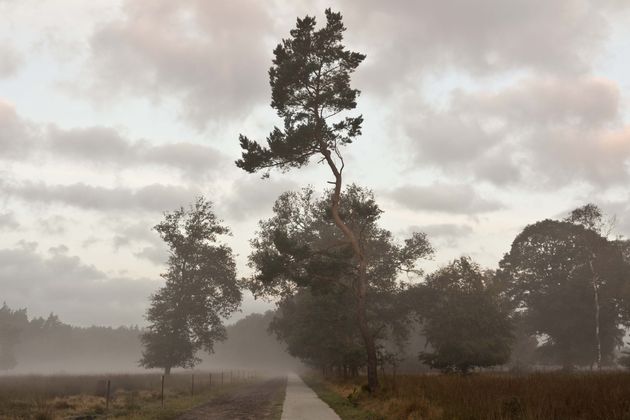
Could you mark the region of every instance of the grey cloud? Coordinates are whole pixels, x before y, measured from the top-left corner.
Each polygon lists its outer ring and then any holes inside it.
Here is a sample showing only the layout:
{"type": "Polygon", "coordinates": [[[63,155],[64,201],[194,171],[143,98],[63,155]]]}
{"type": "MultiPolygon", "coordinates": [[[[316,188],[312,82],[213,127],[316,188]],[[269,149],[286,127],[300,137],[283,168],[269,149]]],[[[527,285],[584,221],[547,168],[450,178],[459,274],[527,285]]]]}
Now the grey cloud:
{"type": "Polygon", "coordinates": [[[47,136],[49,140],[49,148],[56,154],[63,157],[79,159],[86,159],[92,161],[113,161],[115,162],[128,161],[131,157],[132,152],[134,148],[132,144],[121,136],[117,131],[111,128],[101,127],[79,128],[66,130],[60,129],[54,126],[50,126],[47,131],[47,136]]]}
{"type": "Polygon", "coordinates": [[[33,135],[31,127],[19,117],[14,108],[9,104],[0,99],[0,159],[12,159],[24,157],[29,153],[29,149],[33,142],[33,135]]]}
{"type": "Polygon", "coordinates": [[[270,63],[270,49],[266,39],[273,26],[268,5],[254,0],[240,0],[225,2],[204,2],[189,0],[175,2],[168,0],[141,2],[126,0],[122,9],[124,17],[102,24],[90,38],[91,55],[89,68],[94,74],[92,91],[103,98],[116,93],[143,94],[158,100],[175,97],[180,99],[182,116],[202,129],[208,121],[219,117],[242,115],[259,101],[264,100],[267,92],[266,71],[270,63]]]}
{"type": "MultiPolygon", "coordinates": [[[[157,233],[153,229],[153,225],[158,221],[149,222],[144,220],[129,224],[123,224],[115,223],[112,229],[116,233],[113,239],[114,250],[118,250],[124,246],[129,246],[136,243],[148,243],[154,246],[162,245],[162,242],[157,233]]],[[[189,203],[181,203],[181,207],[186,205],[189,203]]],[[[171,209],[163,209],[166,211],[171,209]]]]}
{"type": "Polygon", "coordinates": [[[413,226],[408,230],[411,232],[422,232],[426,233],[431,241],[437,240],[443,242],[449,246],[452,247],[456,246],[458,240],[464,237],[466,237],[472,234],[473,230],[471,226],[463,224],[445,223],[434,224],[419,226],[413,226]]]}
{"type": "Polygon", "coordinates": [[[423,161],[458,164],[477,158],[500,141],[498,133],[484,129],[478,121],[462,118],[458,115],[433,113],[416,120],[410,120],[406,126],[408,134],[412,139],[412,144],[417,154],[417,159],[423,161]]]}
{"type": "Polygon", "coordinates": [[[609,81],[594,78],[529,80],[495,94],[474,94],[457,98],[455,108],[457,112],[466,113],[481,120],[498,119],[503,125],[504,141],[509,143],[503,153],[504,160],[519,159],[521,166],[530,173],[535,183],[556,186],[585,181],[592,184],[604,186],[627,182],[628,176],[626,162],[630,155],[630,130],[619,126],[619,94],[617,86],[609,81]]]}
{"type": "Polygon", "coordinates": [[[10,77],[15,75],[23,64],[24,60],[21,54],[14,48],[10,45],[6,43],[0,42],[0,79],[10,77]]]}
{"type": "Polygon", "coordinates": [[[522,183],[537,187],[556,187],[578,182],[586,182],[594,185],[608,186],[626,182],[628,178],[627,162],[630,157],[630,128],[621,126],[619,90],[615,84],[606,80],[589,77],[549,78],[527,79],[497,92],[470,92],[458,91],[453,95],[450,107],[439,112],[423,111],[424,117],[406,119],[406,133],[414,147],[416,163],[440,168],[444,173],[464,175],[498,185],[522,183]]]}
{"type": "Polygon", "coordinates": [[[389,197],[401,205],[412,210],[441,212],[455,214],[463,214],[472,215],[502,209],[502,204],[497,201],[480,197],[474,189],[467,185],[456,185],[450,184],[436,183],[428,186],[408,185],[399,187],[389,192],[389,197]]]}
{"type": "Polygon", "coordinates": [[[91,237],[86,238],[81,244],[83,248],[88,248],[97,243],[101,241],[100,239],[94,236],[89,236],[91,237]]]}
{"type": "Polygon", "coordinates": [[[221,203],[217,203],[220,207],[221,212],[231,219],[239,221],[251,217],[258,215],[265,211],[271,211],[273,204],[280,194],[286,191],[297,189],[297,184],[293,181],[288,180],[268,179],[263,181],[256,177],[251,176],[246,178],[242,178],[234,182],[229,194],[221,203]]]}
{"type": "Polygon", "coordinates": [[[0,184],[0,189],[9,194],[30,202],[58,203],[86,209],[103,211],[118,210],[136,210],[160,212],[179,207],[191,201],[200,192],[194,189],[171,185],[154,184],[136,189],[122,188],[108,188],[88,185],[79,183],[68,185],[48,185],[41,183],[34,183],[26,182],[21,184],[0,184]]]}
{"type": "Polygon", "coordinates": [[[48,129],[48,147],[57,156],[78,160],[86,160],[92,162],[111,164],[122,166],[135,166],[151,164],[173,167],[182,171],[191,177],[198,177],[213,173],[222,168],[230,161],[223,153],[209,146],[184,142],[156,145],[146,141],[138,141],[134,142],[127,139],[114,129],[103,127],[94,127],[79,129],[62,130],[53,126],[48,129]]]}
{"type": "Polygon", "coordinates": [[[498,118],[525,129],[532,126],[573,126],[587,128],[603,125],[615,120],[619,114],[619,87],[610,80],[591,77],[568,78],[538,78],[521,80],[516,84],[498,92],[490,93],[471,93],[458,92],[454,99],[454,109],[486,119],[498,118]]]}
{"type": "Polygon", "coordinates": [[[4,213],[0,213],[0,230],[14,230],[16,229],[20,226],[13,212],[6,212],[4,213]]]}
{"type": "Polygon", "coordinates": [[[459,237],[466,236],[470,235],[473,231],[472,227],[468,225],[458,224],[453,224],[446,223],[442,224],[438,224],[424,225],[411,228],[416,231],[420,231],[425,233],[431,237],[459,237]]]}
{"type": "Polygon", "coordinates": [[[60,158],[72,161],[126,168],[150,165],[174,168],[193,179],[206,178],[224,168],[227,164],[231,164],[231,159],[218,150],[209,146],[187,142],[177,142],[161,144],[155,144],[145,140],[134,141],[125,137],[118,131],[112,128],[99,126],[83,128],[62,129],[53,125],[44,128],[40,125],[27,122],[19,116],[11,105],[0,100],[0,159],[27,159],[39,154],[56,159],[60,158]]]}
{"type": "Polygon", "coordinates": [[[514,185],[522,180],[523,174],[519,166],[518,158],[511,155],[509,151],[510,145],[503,145],[495,150],[487,152],[479,159],[470,161],[468,166],[475,178],[488,181],[493,184],[499,186],[514,185]]]}
{"type": "Polygon", "coordinates": [[[167,250],[165,246],[151,246],[142,248],[140,251],[134,253],[135,257],[142,258],[148,260],[157,265],[164,265],[168,260],[169,255],[167,250]]]}
{"type": "Polygon", "coordinates": [[[44,233],[51,235],[59,235],[65,233],[69,222],[69,220],[63,216],[59,215],[54,215],[49,217],[41,219],[37,222],[40,228],[44,233]]]}
{"type": "Polygon", "coordinates": [[[11,307],[27,307],[31,313],[42,315],[52,312],[58,313],[64,321],[79,325],[89,325],[93,324],[116,325],[136,323],[144,311],[148,297],[157,287],[158,283],[147,279],[134,279],[122,277],[112,277],[92,266],[84,263],[77,257],[69,255],[67,247],[63,246],[51,248],[47,255],[38,253],[34,245],[30,244],[11,248],[0,249],[0,282],[3,286],[3,298],[11,307]]]}
{"type": "Polygon", "coordinates": [[[440,1],[424,0],[396,0],[388,2],[368,0],[358,4],[349,0],[341,1],[352,41],[365,46],[368,56],[363,76],[378,83],[384,91],[393,84],[403,84],[430,71],[451,67],[477,75],[489,75],[512,70],[530,70],[551,74],[583,73],[589,70],[592,58],[600,52],[609,34],[609,26],[619,10],[628,8],[628,2],[589,0],[559,0],[551,2],[544,0],[483,0],[479,1],[453,0],[440,1]]]}
{"type": "Polygon", "coordinates": [[[215,149],[210,147],[191,143],[175,143],[149,147],[145,152],[146,158],[150,161],[177,166],[186,170],[192,174],[202,174],[205,172],[213,172],[225,167],[226,162],[231,162],[226,156],[215,149]]]}

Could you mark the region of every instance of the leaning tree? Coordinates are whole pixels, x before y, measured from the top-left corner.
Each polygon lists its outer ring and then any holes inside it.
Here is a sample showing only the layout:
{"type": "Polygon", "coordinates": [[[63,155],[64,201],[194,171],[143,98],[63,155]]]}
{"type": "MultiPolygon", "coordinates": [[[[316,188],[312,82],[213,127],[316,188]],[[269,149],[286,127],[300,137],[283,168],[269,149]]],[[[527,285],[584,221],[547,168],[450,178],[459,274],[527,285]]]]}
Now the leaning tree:
{"type": "MultiPolygon", "coordinates": [[[[337,332],[352,342],[354,334],[346,332],[354,327],[363,343],[366,364],[370,370],[370,356],[376,363],[377,343],[386,333],[394,336],[404,332],[406,315],[397,298],[406,289],[406,283],[398,278],[401,272],[420,273],[417,263],[422,258],[430,256],[433,251],[424,233],[415,233],[401,244],[396,241],[391,233],[377,225],[381,212],[370,191],[351,184],[340,195],[339,217],[357,238],[364,260],[363,271],[358,270],[352,247],[338,228],[329,205],[334,189],[321,197],[316,197],[312,189],[306,188],[299,192],[288,192],[281,195],[275,203],[273,218],[261,221],[256,237],[251,241],[253,250],[249,259],[254,272],[246,283],[255,296],[279,297],[285,305],[295,298],[312,292],[324,299],[334,299],[337,292],[352,298],[347,301],[356,316],[352,323],[341,325],[337,332]]],[[[347,314],[349,308],[337,309],[338,305],[328,304],[328,309],[337,313],[326,315],[341,318],[347,314]]],[[[287,341],[294,339],[293,332],[285,329],[287,341]]],[[[376,372],[371,372],[377,381],[376,372]]],[[[307,316],[309,323],[313,317],[307,316]]]]}
{"type": "Polygon", "coordinates": [[[212,203],[200,198],[187,209],[181,208],[165,215],[164,220],[154,228],[166,243],[170,252],[167,272],[161,275],[167,283],[151,297],[151,304],[147,312],[147,319],[150,323],[141,338],[144,348],[140,364],[146,368],[161,367],[167,375],[173,367],[192,367],[200,361],[195,355],[202,349],[211,353],[215,342],[226,339],[226,331],[222,321],[239,308],[242,296],[236,280],[235,262],[231,248],[218,241],[219,237],[229,233],[229,229],[222,225],[212,210],[212,203]]]}
{"type": "Polygon", "coordinates": [[[296,28],[290,31],[290,38],[284,40],[275,48],[273,64],[269,71],[272,99],[271,105],[285,122],[283,128],[275,127],[266,139],[266,146],[241,135],[240,142],[243,151],[242,158],[236,162],[237,166],[251,173],[261,171],[268,177],[271,168],[286,170],[307,165],[312,158],[319,158],[319,162],[325,162],[334,177],[330,206],[333,219],[352,251],[358,275],[357,284],[357,318],[367,353],[368,385],[373,391],[378,387],[376,346],[369,330],[366,316],[367,272],[366,256],[357,236],[339,214],[344,165],[341,148],[350,143],[361,134],[362,116],[343,116],[344,112],[354,109],[359,91],[350,87],[350,76],[364,59],[365,55],[348,50],[342,43],[344,28],[341,14],[327,9],[325,13],[327,21],[325,27],[316,30],[316,18],[308,16],[297,20],[296,28]]]}

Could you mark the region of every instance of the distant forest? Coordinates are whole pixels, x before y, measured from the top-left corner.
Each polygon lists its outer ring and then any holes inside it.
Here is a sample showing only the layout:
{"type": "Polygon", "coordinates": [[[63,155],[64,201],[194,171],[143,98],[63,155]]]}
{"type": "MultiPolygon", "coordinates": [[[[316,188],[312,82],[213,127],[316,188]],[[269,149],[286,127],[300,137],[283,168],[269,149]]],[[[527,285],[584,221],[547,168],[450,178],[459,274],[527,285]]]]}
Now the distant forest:
{"type": "MultiPolygon", "coordinates": [[[[0,372],[23,373],[79,373],[122,372],[145,371],[138,364],[142,350],[140,338],[143,330],[137,326],[105,327],[77,327],[63,323],[54,313],[45,318],[40,317],[28,318],[26,309],[13,310],[5,304],[0,309],[0,372]]],[[[227,327],[228,339],[216,345],[215,353],[211,355],[203,354],[198,355],[204,360],[198,369],[289,369],[294,370],[300,368],[300,362],[287,354],[282,344],[266,331],[273,316],[273,311],[262,314],[252,314],[227,327]]]]}

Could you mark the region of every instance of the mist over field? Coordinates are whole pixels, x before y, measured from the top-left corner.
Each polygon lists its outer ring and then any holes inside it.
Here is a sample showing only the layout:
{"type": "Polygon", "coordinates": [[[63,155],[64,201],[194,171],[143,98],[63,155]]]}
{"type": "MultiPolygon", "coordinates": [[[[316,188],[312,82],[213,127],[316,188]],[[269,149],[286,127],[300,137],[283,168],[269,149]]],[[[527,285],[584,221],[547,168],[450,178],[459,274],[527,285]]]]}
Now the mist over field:
{"type": "Polygon", "coordinates": [[[623,0],[332,1],[67,0],[0,0],[0,419],[311,419],[628,419],[630,415],[630,25],[630,2],[623,0]]]}
{"type": "MultiPolygon", "coordinates": [[[[147,371],[138,365],[142,353],[142,346],[140,338],[142,330],[137,327],[73,327],[54,317],[43,320],[32,320],[21,336],[19,343],[15,346],[16,366],[5,374],[65,374],[142,373],[147,371]]],[[[195,367],[197,371],[221,371],[252,370],[285,372],[303,369],[302,364],[286,352],[285,346],[266,331],[273,313],[269,313],[250,315],[227,327],[227,341],[217,343],[214,355],[200,355],[204,360],[195,367]]]]}

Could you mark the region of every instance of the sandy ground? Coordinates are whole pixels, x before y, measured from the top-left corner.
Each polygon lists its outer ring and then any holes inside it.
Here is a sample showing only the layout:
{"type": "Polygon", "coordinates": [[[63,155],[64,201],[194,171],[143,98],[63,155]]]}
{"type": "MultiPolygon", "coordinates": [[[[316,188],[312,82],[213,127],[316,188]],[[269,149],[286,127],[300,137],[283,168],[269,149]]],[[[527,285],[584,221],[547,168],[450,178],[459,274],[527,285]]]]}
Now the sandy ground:
{"type": "Polygon", "coordinates": [[[287,384],[286,395],[282,415],[282,420],[340,420],[339,416],[325,403],[316,395],[314,391],[310,388],[295,374],[290,374],[287,379],[287,384]]]}
{"type": "Polygon", "coordinates": [[[265,381],[257,382],[239,389],[233,393],[219,396],[191,410],[178,418],[181,420],[199,420],[203,419],[218,420],[263,420],[272,418],[274,411],[274,404],[278,404],[285,386],[286,382],[284,378],[276,378],[265,381]]]}

